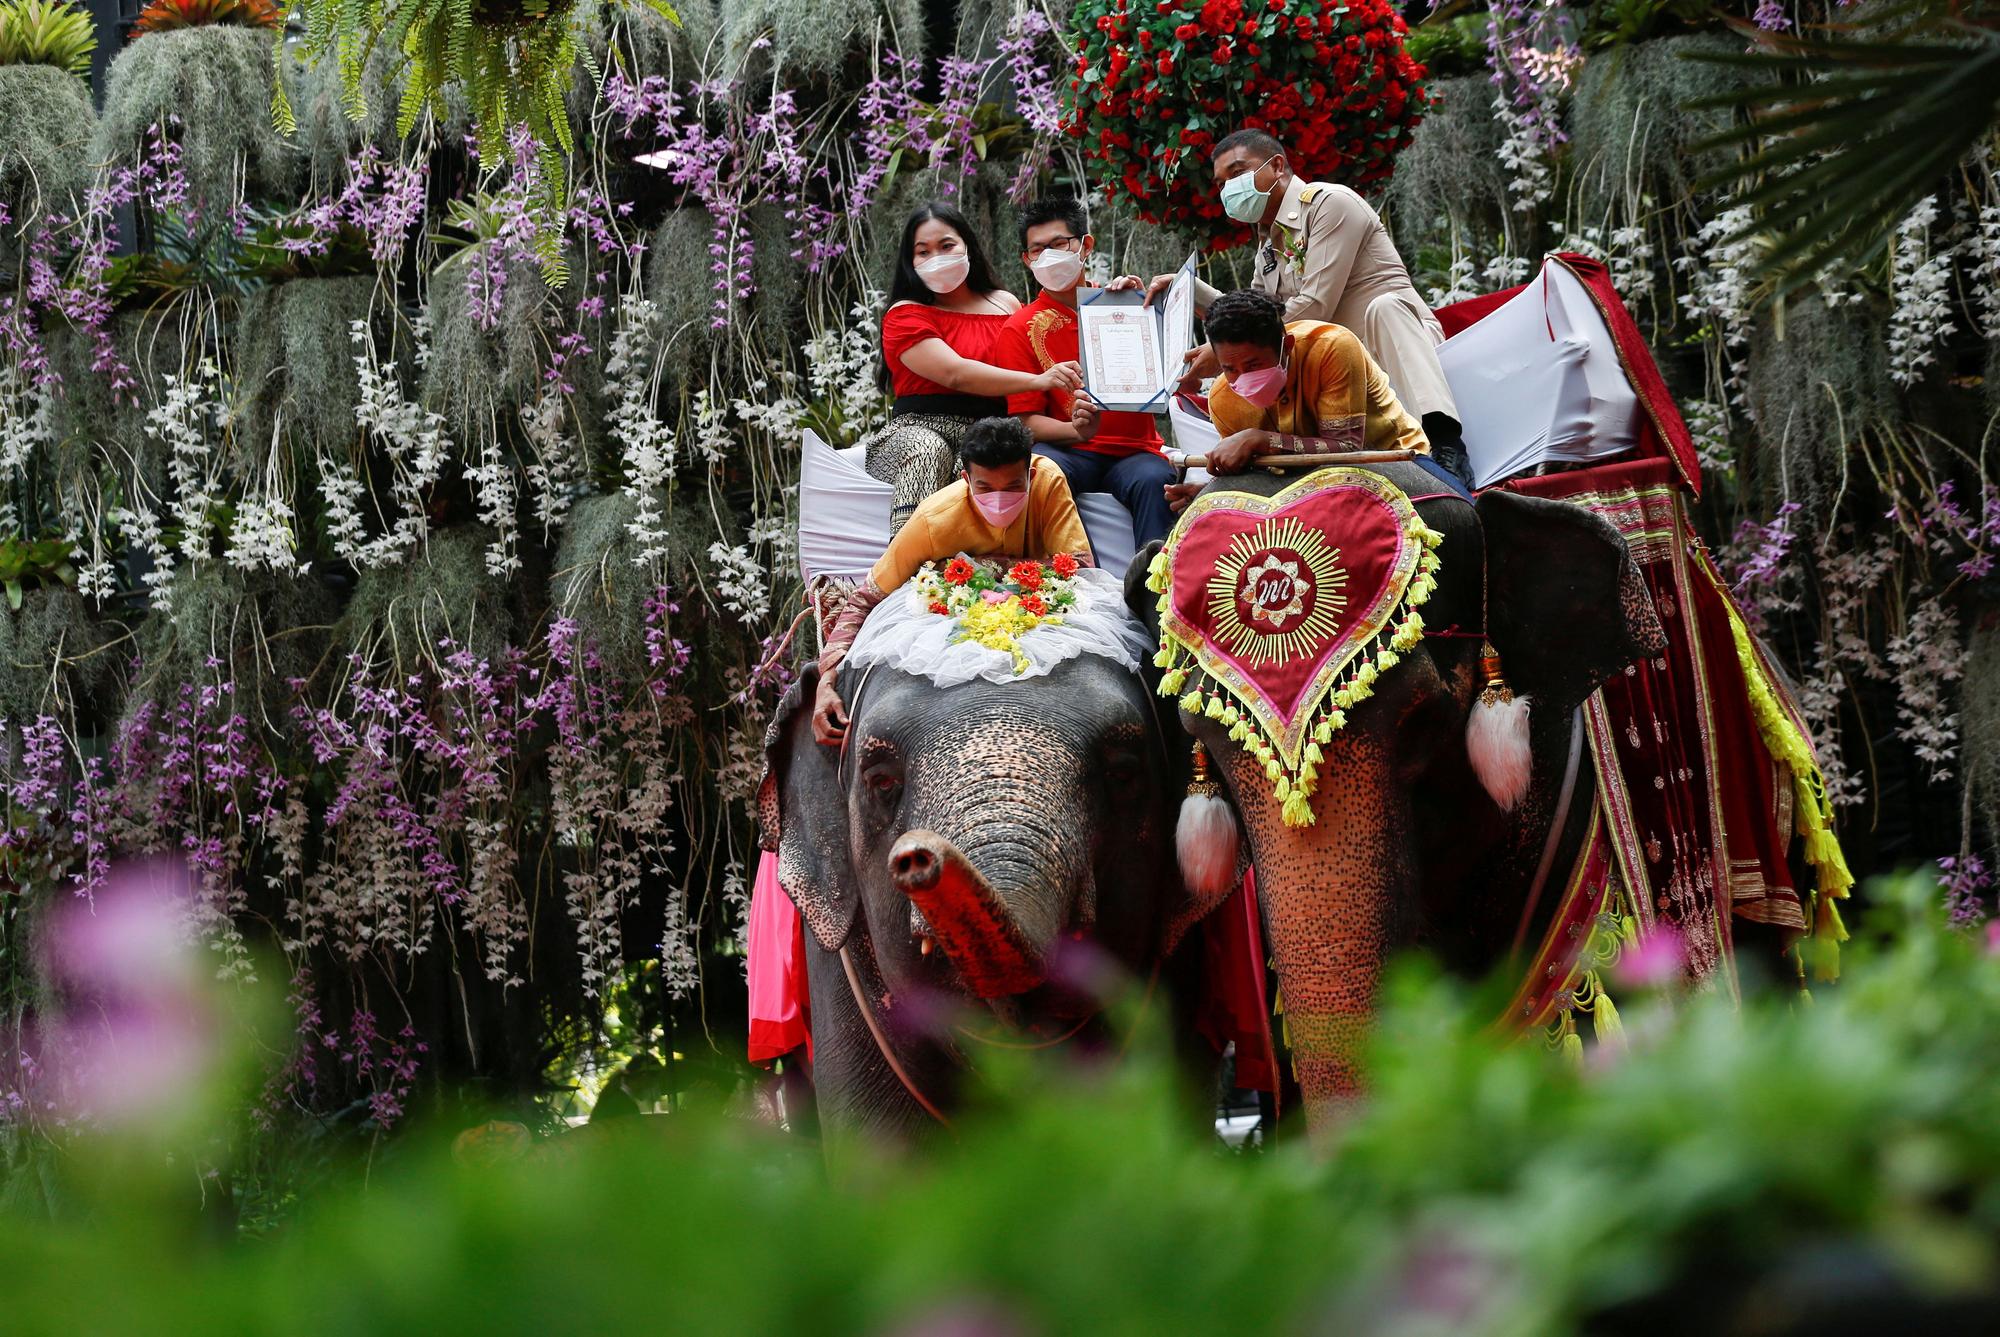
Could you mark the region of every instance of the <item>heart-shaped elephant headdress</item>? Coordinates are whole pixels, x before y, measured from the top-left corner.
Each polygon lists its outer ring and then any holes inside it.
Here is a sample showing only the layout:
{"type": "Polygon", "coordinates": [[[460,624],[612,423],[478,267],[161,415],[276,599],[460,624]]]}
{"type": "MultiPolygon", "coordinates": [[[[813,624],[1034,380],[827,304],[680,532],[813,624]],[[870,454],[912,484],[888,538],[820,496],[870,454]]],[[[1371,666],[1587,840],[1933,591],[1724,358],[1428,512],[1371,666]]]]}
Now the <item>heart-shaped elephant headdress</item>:
{"type": "Polygon", "coordinates": [[[1194,501],[1150,567],[1149,586],[1159,597],[1161,637],[1154,663],[1164,670],[1160,694],[1179,696],[1181,710],[1219,720],[1263,767],[1288,825],[1310,826],[1322,746],[1346,723],[1345,711],[1371,694],[1375,680],[1420,641],[1424,625],[1418,610],[1435,588],[1440,535],[1424,523],[1405,494],[1381,475],[1355,467],[1321,469],[1270,497],[1227,492],[1205,494],[1194,501]]]}

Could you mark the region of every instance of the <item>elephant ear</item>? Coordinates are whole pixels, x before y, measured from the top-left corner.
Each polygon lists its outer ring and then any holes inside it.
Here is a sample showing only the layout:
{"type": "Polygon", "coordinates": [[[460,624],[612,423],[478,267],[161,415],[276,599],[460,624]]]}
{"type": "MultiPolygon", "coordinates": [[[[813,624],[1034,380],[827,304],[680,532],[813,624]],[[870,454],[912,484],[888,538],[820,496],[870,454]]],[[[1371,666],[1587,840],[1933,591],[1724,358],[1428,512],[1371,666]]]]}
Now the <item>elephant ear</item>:
{"type": "Polygon", "coordinates": [[[1667,643],[1650,596],[1621,534],[1601,517],[1578,505],[1501,491],[1481,493],[1476,503],[1485,545],[1487,586],[1487,636],[1499,653],[1512,690],[1549,702],[1577,703],[1635,659],[1661,651],[1667,643]]]}
{"type": "Polygon", "coordinates": [[[817,663],[808,663],[784,696],[767,730],[764,744],[766,767],[756,796],[761,847],[777,852],[779,878],[818,944],[829,952],[838,951],[852,932],[859,900],[849,866],[846,808],[834,752],[817,744],[812,734],[811,709],[820,676],[817,663]]]}

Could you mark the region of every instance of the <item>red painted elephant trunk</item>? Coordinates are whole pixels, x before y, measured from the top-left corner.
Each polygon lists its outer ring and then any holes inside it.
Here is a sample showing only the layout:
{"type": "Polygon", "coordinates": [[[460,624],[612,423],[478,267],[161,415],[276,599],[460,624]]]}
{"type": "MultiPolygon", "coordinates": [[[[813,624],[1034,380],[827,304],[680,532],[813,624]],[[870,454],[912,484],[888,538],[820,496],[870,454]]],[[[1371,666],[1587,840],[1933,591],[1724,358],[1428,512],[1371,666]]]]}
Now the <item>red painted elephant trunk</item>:
{"type": "Polygon", "coordinates": [[[890,851],[890,871],[895,884],[916,906],[970,990],[984,1000],[1022,993],[1039,985],[1044,979],[1043,945],[1027,934],[1006,901],[950,840],[929,830],[906,833],[890,851]]]}

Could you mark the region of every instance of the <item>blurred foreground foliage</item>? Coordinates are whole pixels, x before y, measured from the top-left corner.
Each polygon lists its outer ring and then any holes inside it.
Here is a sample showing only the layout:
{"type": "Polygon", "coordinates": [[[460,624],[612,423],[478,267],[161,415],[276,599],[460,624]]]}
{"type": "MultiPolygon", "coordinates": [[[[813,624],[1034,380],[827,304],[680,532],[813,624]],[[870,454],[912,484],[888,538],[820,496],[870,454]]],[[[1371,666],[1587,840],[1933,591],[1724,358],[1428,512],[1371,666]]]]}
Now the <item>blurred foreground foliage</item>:
{"type": "Polygon", "coordinates": [[[60,1211],[0,1218],[0,1279],[7,1332],[597,1332],[662,1325],[675,1332],[1144,1333],[1185,1330],[1356,1333],[1749,1333],[1996,1330],[2000,1284],[2000,962],[1981,933],[1948,926],[1930,878],[1877,884],[1840,984],[1803,996],[1748,980],[1740,1009],[1721,993],[1686,1001],[1626,994],[1623,1041],[1572,1065],[1534,1043],[1507,1043],[1487,1029],[1494,999],[1411,961],[1393,977],[1373,1044],[1370,1098],[1326,1148],[1293,1139],[1265,1155],[1229,1156],[1202,1135],[1162,1056],[1085,1069],[1026,1067],[998,1075],[999,1095],[931,1153],[854,1157],[829,1177],[813,1144],[713,1112],[615,1120],[558,1136],[497,1165],[466,1165],[449,1151],[450,1127],[409,1135],[351,1181],[325,1186],[285,1226],[258,1240],[192,1230],[190,1158],[162,1154],[161,1142],[98,1137],[71,1144],[59,1161],[60,1211]]]}

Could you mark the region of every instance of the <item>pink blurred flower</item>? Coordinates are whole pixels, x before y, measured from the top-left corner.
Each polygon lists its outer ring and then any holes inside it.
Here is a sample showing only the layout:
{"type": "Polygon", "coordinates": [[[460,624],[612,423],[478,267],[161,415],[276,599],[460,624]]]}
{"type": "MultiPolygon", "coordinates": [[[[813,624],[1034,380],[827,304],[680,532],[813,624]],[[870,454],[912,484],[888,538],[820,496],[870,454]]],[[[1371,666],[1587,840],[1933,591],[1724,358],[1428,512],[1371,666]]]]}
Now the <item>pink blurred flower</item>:
{"type": "Polygon", "coordinates": [[[185,1104],[209,1076],[219,1052],[216,1019],[204,991],[204,971],[188,937],[192,893],[186,868],[164,860],[120,869],[92,898],[69,901],[55,917],[45,947],[44,968],[59,1002],[34,1028],[42,1072],[39,1108],[64,1122],[78,1120],[102,1124],[138,1124],[185,1104]]]}
{"type": "Polygon", "coordinates": [[[1989,955],[2000,955],[2000,918],[1988,920],[1986,927],[1986,950],[1989,955]]]}
{"type": "Polygon", "coordinates": [[[1667,924],[1656,924],[1653,929],[1625,947],[1612,969],[1613,981],[1623,989],[1643,990],[1667,987],[1681,978],[1685,961],[1685,953],[1680,933],[1667,924]]]}
{"type": "Polygon", "coordinates": [[[1012,1309],[988,1297],[968,1295],[937,1303],[890,1329],[894,1337],[1025,1337],[1030,1330],[1012,1309]]]}

